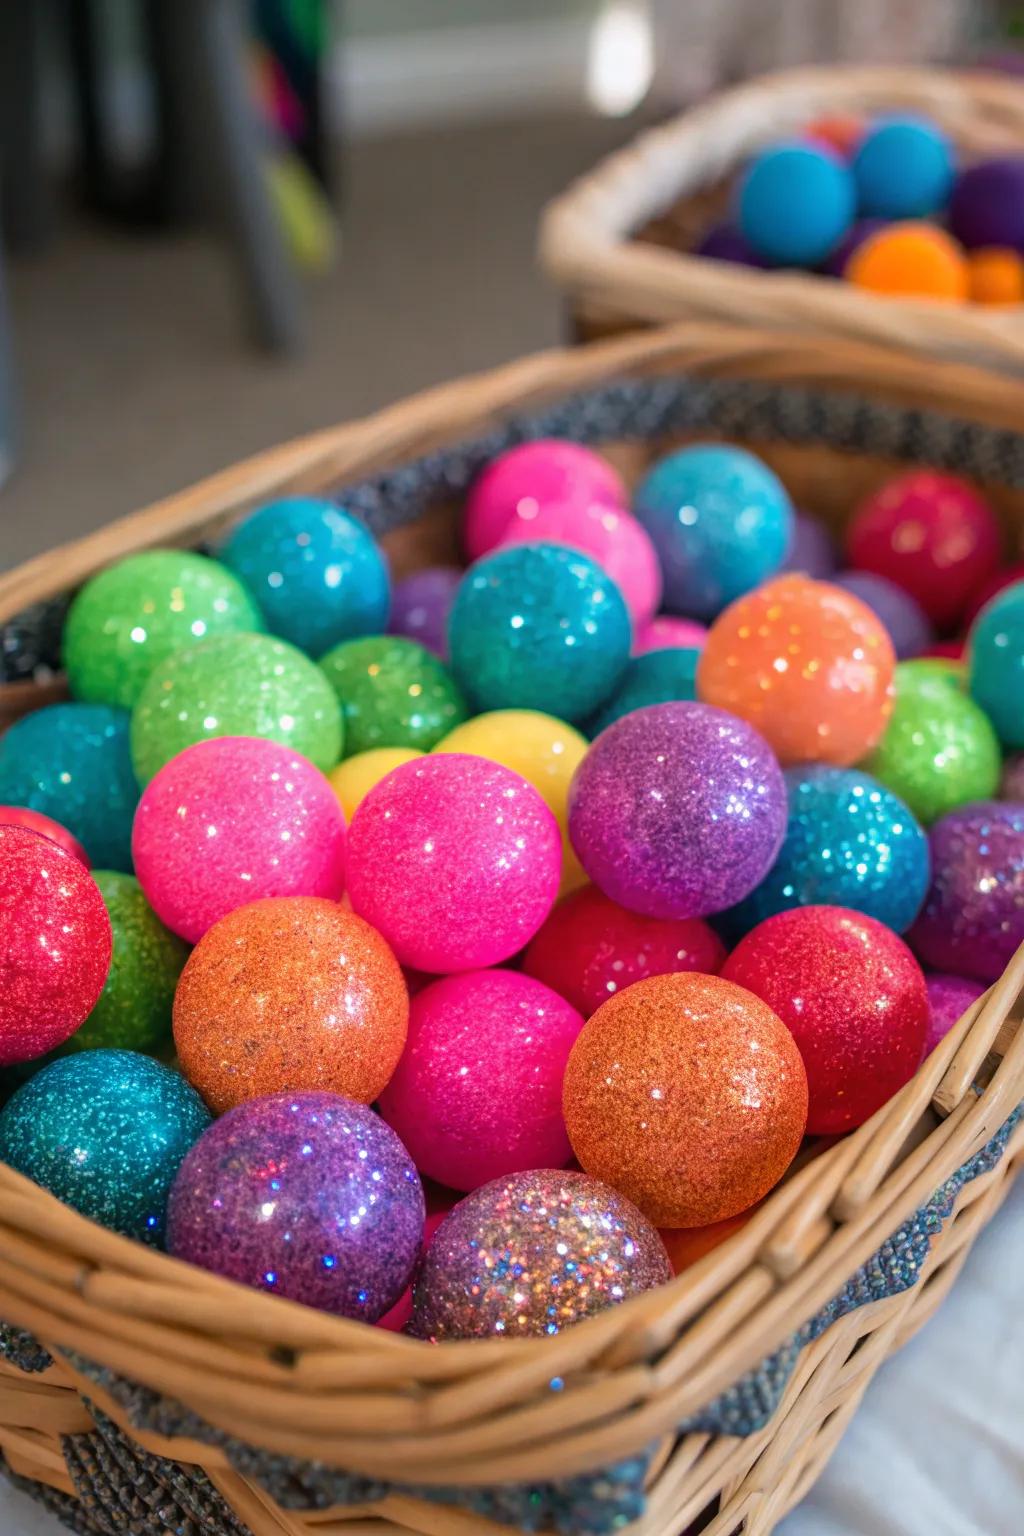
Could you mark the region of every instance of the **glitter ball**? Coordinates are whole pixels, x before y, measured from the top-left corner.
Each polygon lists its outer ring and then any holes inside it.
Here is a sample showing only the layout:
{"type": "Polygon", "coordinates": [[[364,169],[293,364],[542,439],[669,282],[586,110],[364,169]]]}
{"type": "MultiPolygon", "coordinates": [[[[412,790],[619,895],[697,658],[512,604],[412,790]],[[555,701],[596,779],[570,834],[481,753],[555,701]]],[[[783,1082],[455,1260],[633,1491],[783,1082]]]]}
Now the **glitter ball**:
{"type": "Polygon", "coordinates": [[[1004,590],[984,607],[972,626],[968,642],[971,695],[991,721],[1000,740],[1007,749],[1014,750],[1024,747],[1024,710],[1021,706],[1024,695],[1024,580],[1004,590]]]}
{"type": "Polygon", "coordinates": [[[225,915],[205,933],[186,964],[174,1001],[174,1038],[182,1070],[217,1115],[245,1100],[273,1093],[327,1091],[366,1103],[375,1099],[393,1073],[405,1043],[409,1012],[408,995],[400,967],[384,939],[363,920],[332,901],[307,896],[259,900],[225,915]]]}
{"type": "Polygon", "coordinates": [[[945,208],[953,187],[955,168],[955,150],[944,132],[933,121],[908,114],[885,116],[868,125],[853,154],[852,165],[859,207],[863,213],[891,220],[921,219],[940,215],[945,208]]]}
{"type": "Polygon", "coordinates": [[[821,520],[806,512],[797,510],[794,515],[792,536],[787,554],[778,573],[793,573],[802,574],[816,580],[828,580],[836,571],[838,564],[838,554],[830,532],[821,520]]]}
{"type": "Polygon", "coordinates": [[[864,571],[841,572],[834,579],[835,584],[861,600],[881,621],[890,637],[897,658],[902,659],[918,656],[935,639],[930,623],[914,598],[888,578],[864,571]]]}
{"type": "Polygon", "coordinates": [[[45,837],[23,828],[0,824],[0,1066],[35,1059],[62,1043],[81,1025],[97,1001],[106,979],[111,957],[111,925],[96,883],[75,857],[45,837]]]}
{"type": "Polygon", "coordinates": [[[704,916],[732,905],[759,884],[775,859],[786,828],[786,796],[782,774],[768,746],[751,726],[703,703],[679,702],[651,706],[620,718],[594,742],[571,783],[569,821],[571,841],[589,877],[612,900],[643,915],[665,918],[704,916]]]}
{"type": "Polygon", "coordinates": [[[998,978],[1024,939],[1024,803],[990,802],[965,806],[946,815],[931,828],[932,882],[921,914],[908,938],[925,965],[989,983],[998,978]]]}
{"type": "Polygon", "coordinates": [[[320,667],[341,706],[347,753],[357,753],[380,747],[404,747],[427,751],[467,715],[466,703],[447,666],[423,646],[402,637],[379,635],[343,643],[322,658],[320,667]]]}
{"type": "Polygon", "coordinates": [[[1000,800],[1024,802],[1024,753],[1008,756],[1003,765],[998,796],[1000,800]]]}
{"type": "Polygon", "coordinates": [[[448,658],[447,625],[452,602],[464,574],[463,568],[455,566],[422,567],[394,585],[388,632],[415,641],[443,660],[448,658]]]}
{"type": "Polygon", "coordinates": [[[930,1054],[950,1030],[963,1016],[972,1003],[982,996],[986,988],[983,983],[959,976],[936,972],[926,973],[926,983],[929,1011],[929,1016],[924,1051],[925,1056],[930,1054]]]}
{"type": "Polygon", "coordinates": [[[83,847],[67,829],[47,815],[24,806],[0,805],[0,825],[10,825],[19,826],[48,838],[80,861],[86,869],[90,869],[90,861],[83,847]]]}
{"type": "Polygon", "coordinates": [[[143,794],[134,824],[133,849],[138,877],[148,900],[162,923],[192,944],[215,922],[233,909],[266,896],[321,896],[337,900],[344,889],[345,821],[331,786],[311,762],[278,743],[252,738],[224,737],[191,746],[160,770],[143,794]]]}
{"type": "Polygon", "coordinates": [[[848,165],[829,146],[794,139],[757,149],[737,182],[733,201],[739,226],[745,238],[773,266],[814,267],[826,258],[844,234],[856,212],[856,189],[848,165]]]}
{"type": "Polygon", "coordinates": [[[984,607],[995,597],[1009,587],[1024,580],[1024,561],[1008,567],[1000,568],[974,592],[964,614],[963,623],[970,627],[984,607]]]}
{"type": "Polygon", "coordinates": [[[674,1274],[678,1275],[717,1248],[748,1222],[754,1211],[748,1210],[737,1215],[706,1226],[690,1228],[664,1228],[659,1231],[671,1261],[674,1274]]]}
{"type": "Polygon", "coordinates": [[[631,659],[621,682],[610,698],[585,725],[587,735],[594,738],[621,716],[649,705],[696,698],[696,672],[700,650],[672,647],[646,652],[631,659]]]}
{"type": "Polygon", "coordinates": [[[496,964],[516,953],[536,932],[555,900],[561,871],[561,842],[557,822],[537,791],[521,777],[500,765],[474,756],[442,754],[398,767],[370,792],[353,818],[348,847],[348,878],[352,907],[388,939],[402,964],[430,972],[462,971],[496,964]]]}
{"type": "Polygon", "coordinates": [[[48,706],[16,721],[0,738],[0,800],[42,812],[63,826],[80,842],[93,866],[131,871],[131,826],[140,794],[129,751],[129,714],[105,705],[65,703],[48,706]]]}
{"type": "Polygon", "coordinates": [[[907,687],[914,686],[925,680],[940,681],[960,693],[967,692],[967,668],[962,660],[939,653],[937,646],[926,654],[899,664],[895,676],[897,691],[900,683],[907,687]]]}
{"type": "Polygon", "coordinates": [[[371,789],[396,767],[423,757],[423,753],[417,749],[388,747],[368,750],[348,758],[331,771],[328,777],[345,815],[346,822],[351,822],[356,810],[371,789]]]}
{"type": "Polygon", "coordinates": [[[575,723],[587,716],[613,692],[625,669],[631,644],[630,620],[623,596],[616,585],[589,556],[552,544],[527,544],[500,549],[471,567],[459,588],[450,616],[449,635],[453,671],[477,711],[516,708],[535,709],[575,723]]]}
{"type": "Polygon", "coordinates": [[[329,1312],[374,1322],[392,1307],[407,1285],[420,1250],[425,1216],[423,1191],[416,1171],[397,1135],[371,1109],[330,1093],[278,1094],[245,1102],[214,1123],[186,1156],[172,1191],[168,1216],[168,1248],[174,1256],[244,1284],[329,1312]]]}
{"type": "Polygon", "coordinates": [[[583,1168],[628,1196],[656,1225],[671,1227],[703,1226],[747,1210],[780,1180],[800,1146],[807,1116],[807,1080],[791,1034],[763,1001],[720,977],[679,973],[646,978],[605,1002],[587,1022],[570,1055],[564,1081],[563,1106],[572,1149],[583,1168]]]}
{"type": "Polygon", "coordinates": [[[635,627],[632,653],[634,657],[653,651],[675,647],[701,650],[707,638],[707,627],[694,621],[667,614],[659,614],[645,623],[635,627]]]}
{"type": "Polygon", "coordinates": [[[652,538],[662,565],[666,609],[703,620],[714,618],[729,602],[770,577],[781,565],[792,538],[793,511],[786,489],[768,466],[742,448],[708,442],[679,450],[658,461],[638,487],[633,510],[652,538]]]}
{"type": "MultiPolygon", "coordinates": [[[[411,1283],[404,1290],[398,1300],[390,1310],[377,1320],[376,1326],[395,1332],[404,1333],[412,1316],[413,1302],[411,1283]]],[[[438,1228],[456,1200],[455,1193],[451,1192],[443,1209],[428,1211],[424,1225],[422,1240],[422,1251],[426,1250],[438,1228]]],[[[425,1189],[425,1195],[430,1196],[425,1189]]]]}
{"type": "Polygon", "coordinates": [[[816,582],[796,574],[778,578],[733,604],[712,627],[697,670],[698,696],[749,721],[763,733],[784,765],[804,761],[824,761],[848,767],[868,753],[880,739],[891,709],[891,686],[896,658],[888,635],[876,616],[858,599],[831,584],[816,582]]]}
{"type": "Polygon", "coordinates": [[[342,640],[381,631],[388,619],[390,583],[386,560],[368,530],[343,507],[315,497],[293,497],[274,501],[255,510],[233,529],[220,550],[221,559],[254,594],[270,631],[316,658],[342,640]]]}
{"type": "Polygon", "coordinates": [[[563,545],[588,555],[618,586],[625,600],[634,626],[648,621],[655,613],[661,601],[662,581],[658,556],[650,537],[638,520],[622,508],[593,502],[550,503],[540,506],[527,501],[518,507],[500,540],[500,546],[542,542],[563,545]]]}
{"type": "Polygon", "coordinates": [[[213,636],[263,630],[263,621],[253,598],[232,572],[214,560],[198,554],[175,550],[155,550],[132,555],[95,575],[77,595],[68,614],[63,641],[63,658],[72,695],[82,700],[132,708],[152,671],[176,652],[213,636]]]}
{"type": "Polygon", "coordinates": [[[199,1096],[177,1072],[143,1055],[121,1050],[97,1050],[80,1053],[51,1062],[18,1091],[0,1114],[0,1159],[47,1189],[59,1199],[101,1225],[155,1247],[163,1246],[167,1197],[184,1155],[211,1122],[199,1096]]]}
{"type": "Polygon", "coordinates": [[[787,910],[767,919],[743,939],[725,963],[722,974],[763,999],[791,1031],[806,1066],[809,1092],[808,1132],[814,1134],[843,1133],[863,1123],[912,1078],[921,1060],[928,1015],[924,975],[904,941],[876,920],[838,906],[811,906],[787,910]]]}
{"type": "Polygon", "coordinates": [[[447,978],[426,987],[412,1000],[407,1048],[380,1099],[380,1112],[404,1142],[421,1173],[457,1190],[470,1190],[500,1176],[533,1168],[563,1166],[571,1157],[561,1109],[562,1080],[569,1052],[584,1022],[579,1013],[543,983],[515,972],[487,969],[447,978]]]}
{"type": "Polygon", "coordinates": [[[596,1179],[574,1171],[536,1170],[493,1180],[459,1202],[439,1226],[414,1275],[411,1333],[433,1340],[551,1335],[672,1278],[671,1267],[659,1234],[629,1200],[596,1179]]]}
{"type": "Polygon", "coordinates": [[[464,544],[468,558],[474,561],[496,547],[513,516],[520,510],[531,510],[550,503],[591,502],[614,507],[628,507],[628,493],[620,476],[600,454],[582,445],[559,439],[539,439],[516,447],[495,457],[474,480],[466,499],[463,527],[464,544]]]}
{"type": "Polygon", "coordinates": [[[343,731],[337,702],[320,669],[295,647],[265,635],[220,636],[174,655],[153,671],[133,711],[131,725],[132,758],[139,782],[144,785],[174,756],[200,741],[232,736],[258,737],[277,742],[305,756],[325,773],[342,757],[343,731]]]}

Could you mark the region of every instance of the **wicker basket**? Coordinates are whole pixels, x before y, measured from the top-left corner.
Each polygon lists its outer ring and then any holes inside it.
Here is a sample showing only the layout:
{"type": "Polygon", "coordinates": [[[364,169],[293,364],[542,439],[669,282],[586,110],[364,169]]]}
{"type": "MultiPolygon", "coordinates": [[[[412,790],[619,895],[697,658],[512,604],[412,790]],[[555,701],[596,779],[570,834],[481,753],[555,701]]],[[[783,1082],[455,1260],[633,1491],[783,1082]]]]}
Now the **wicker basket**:
{"type": "Polygon", "coordinates": [[[1024,150],[1024,89],[1019,81],[998,75],[908,68],[811,68],[767,76],[723,94],[647,133],[580,180],[546,209],[540,233],[540,259],[548,274],[566,292],[578,330],[585,338],[680,318],[723,321],[873,341],[916,352],[1016,371],[1024,370],[1024,307],[1012,309],[880,297],[831,278],[794,271],[765,272],[688,254],[710,222],[725,211],[735,170],[752,152],[787,135],[823,113],[925,112],[943,126],[965,157],[1024,150]]]}
{"type": "MultiPolygon", "coordinates": [[[[702,1517],[711,1536],[768,1532],[813,1483],[877,1368],[937,1307],[1024,1155],[1024,1031],[1015,1032],[1024,999],[1024,950],[894,1099],[858,1131],[805,1157],[742,1230],[676,1280],[551,1339],[428,1344],[312,1311],[190,1268],[95,1226],[7,1168],[0,1167],[0,1443],[9,1471],[82,1532],[243,1536],[371,1536],[410,1531],[429,1536],[485,1536],[515,1526],[591,1536],[628,1527],[639,1536],[674,1536],[702,1517]]],[[[27,669],[55,627],[54,601],[111,558],[152,544],[203,539],[256,500],[284,490],[339,490],[382,533],[399,568],[450,554],[454,546],[453,502],[489,455],[529,435],[556,433],[598,444],[632,476],[668,443],[711,433],[751,442],[781,468],[800,499],[838,518],[855,495],[908,461],[948,467],[982,482],[1021,543],[1024,519],[1024,386],[952,367],[942,371],[881,351],[695,326],[537,358],[420,396],[372,418],[267,454],[0,579],[4,649],[27,669]]],[[[9,714],[34,701],[29,679],[5,692],[9,714]]]]}

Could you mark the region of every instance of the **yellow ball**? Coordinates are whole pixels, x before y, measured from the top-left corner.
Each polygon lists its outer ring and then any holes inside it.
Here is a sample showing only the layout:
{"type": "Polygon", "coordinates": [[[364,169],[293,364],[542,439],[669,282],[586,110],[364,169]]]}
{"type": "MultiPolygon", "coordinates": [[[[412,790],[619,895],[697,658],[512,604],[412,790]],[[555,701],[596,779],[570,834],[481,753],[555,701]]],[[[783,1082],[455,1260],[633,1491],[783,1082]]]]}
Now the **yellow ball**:
{"type": "Polygon", "coordinates": [[[561,895],[586,883],[587,878],[568,840],[568,792],[571,779],[589,744],[582,734],[570,725],[547,714],[528,710],[511,709],[484,713],[456,727],[433,748],[434,752],[465,753],[489,759],[517,772],[538,791],[558,821],[562,836],[563,851],[561,895]]]}
{"type": "Polygon", "coordinates": [[[370,790],[395,768],[425,755],[421,751],[410,748],[389,747],[366,750],[345,760],[329,773],[328,778],[343,809],[346,820],[349,824],[357,808],[370,790]]]}

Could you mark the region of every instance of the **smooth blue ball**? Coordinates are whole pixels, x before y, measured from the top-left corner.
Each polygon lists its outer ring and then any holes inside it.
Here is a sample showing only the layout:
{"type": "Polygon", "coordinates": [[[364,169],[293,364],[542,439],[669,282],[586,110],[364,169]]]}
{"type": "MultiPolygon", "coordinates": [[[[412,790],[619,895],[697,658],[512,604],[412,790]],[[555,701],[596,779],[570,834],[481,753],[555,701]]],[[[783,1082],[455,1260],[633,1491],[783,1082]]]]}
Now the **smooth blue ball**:
{"type": "Polygon", "coordinates": [[[776,266],[815,267],[825,260],[844,235],[854,216],[856,204],[854,183],[848,167],[832,152],[796,141],[767,149],[752,161],[738,188],[737,218],[743,235],[753,248],[776,266]]]}
{"type": "Polygon", "coordinates": [[[1024,749],[1024,582],[1018,582],[1000,592],[984,607],[972,626],[968,640],[970,692],[975,701],[988,716],[1003,747],[1012,750],[1024,749]]]}
{"type": "Polygon", "coordinates": [[[700,654],[698,648],[670,647],[644,653],[631,659],[621,682],[611,697],[586,724],[584,733],[593,738],[622,716],[647,705],[696,699],[696,672],[700,654]]]}
{"type": "Polygon", "coordinates": [[[77,837],[95,867],[132,873],[131,842],[132,823],[140,792],[132,767],[129,743],[130,712],[106,705],[75,702],[50,705],[18,720],[0,740],[0,804],[23,805],[47,814],[77,837]]]}
{"type": "Polygon", "coordinates": [[[332,502],[311,497],[279,499],[256,510],[232,531],[221,550],[220,559],[242,580],[256,598],[270,631],[317,658],[341,641],[385,631],[390,607],[390,580],[385,558],[368,530],[355,517],[332,502]]]}
{"type": "Polygon", "coordinates": [[[458,682],[478,712],[510,708],[534,709],[573,723],[585,719],[614,692],[626,668],[631,644],[631,627],[626,604],[616,583],[588,556],[561,545],[538,543],[504,547],[476,562],[466,574],[456,594],[449,620],[450,664],[458,682]]]}
{"type": "Polygon", "coordinates": [[[163,1246],[167,1203],[172,1184],[183,1158],[212,1120],[199,1094],[177,1072],[143,1055],[128,1051],[101,1049],[60,1058],[42,1069],[14,1094],[0,1114],[0,1159],[100,1225],[155,1247],[163,1246]]]}
{"type": "Polygon", "coordinates": [[[794,515],[789,497],[780,480],[766,464],[742,448],[711,443],[684,448],[665,457],[653,466],[636,491],[634,511],[655,545],[664,576],[663,606],[670,612],[702,620],[711,620],[729,603],[761,583],[781,568],[793,537],[794,515]]]}
{"type": "Polygon", "coordinates": [[[914,219],[928,216],[944,209],[950,196],[954,177],[953,151],[947,138],[934,123],[918,117],[890,117],[879,122],[869,130],[858,147],[852,165],[861,214],[889,219],[914,219]]]}

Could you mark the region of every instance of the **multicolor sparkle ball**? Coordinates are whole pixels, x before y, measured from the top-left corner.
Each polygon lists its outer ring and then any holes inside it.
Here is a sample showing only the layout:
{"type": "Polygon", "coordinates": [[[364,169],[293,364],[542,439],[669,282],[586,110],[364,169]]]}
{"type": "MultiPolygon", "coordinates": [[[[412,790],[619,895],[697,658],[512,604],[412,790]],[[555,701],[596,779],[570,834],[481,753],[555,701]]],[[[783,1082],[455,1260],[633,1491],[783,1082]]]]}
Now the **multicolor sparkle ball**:
{"type": "Polygon", "coordinates": [[[416,1271],[413,1284],[413,1313],[409,1332],[433,1340],[553,1335],[631,1297],[667,1282],[673,1274],[659,1233],[630,1201],[595,1178],[569,1171],[535,1170],[491,1181],[459,1202],[439,1226],[416,1271]]]}
{"type": "Polygon", "coordinates": [[[79,860],[88,871],[90,867],[90,860],[80,842],[64,827],[49,816],[25,806],[0,805],[0,825],[10,825],[19,826],[48,838],[79,860]]]}
{"type": "Polygon", "coordinates": [[[628,494],[621,478],[611,464],[594,450],[567,440],[541,439],[518,446],[494,458],[475,479],[466,498],[463,528],[463,539],[467,556],[472,562],[496,547],[517,509],[539,508],[550,503],[583,502],[618,507],[628,507],[628,494]]]}
{"type": "Polygon", "coordinates": [[[929,1055],[974,1002],[985,992],[986,988],[983,983],[963,977],[936,972],[926,973],[926,985],[929,1009],[929,1019],[925,1042],[924,1055],[929,1055]]]}
{"type": "Polygon", "coordinates": [[[1005,589],[987,603],[974,622],[969,637],[970,690],[973,698],[989,717],[1003,745],[1013,751],[1024,746],[1024,580],[1005,589]]]}
{"type": "Polygon", "coordinates": [[[340,705],[347,753],[357,753],[381,747],[400,747],[429,751],[443,736],[467,717],[465,698],[445,664],[423,646],[400,636],[377,635],[346,642],[334,648],[321,659],[320,667],[340,705]]]}
{"type": "Polygon", "coordinates": [[[767,1002],[793,1035],[806,1067],[809,1092],[808,1133],[815,1134],[843,1133],[863,1123],[913,1076],[921,1060],[929,1015],[923,973],[906,944],[892,931],[870,917],[835,906],[810,906],[781,912],[763,922],[743,939],[724,964],[722,974],[767,1002]]]}
{"type": "Polygon", "coordinates": [[[464,573],[460,566],[437,566],[419,569],[395,584],[388,632],[417,642],[442,660],[448,660],[447,624],[451,606],[464,573]]]}
{"type": "Polygon", "coordinates": [[[174,1039],[183,1072],[217,1115],[245,1100],[277,1092],[330,1091],[367,1104],[376,1098],[394,1070],[405,1044],[409,1012],[407,989],[398,963],[384,939],[363,920],[332,901],[311,897],[282,897],[257,901],[226,914],[205,933],[185,965],[174,1001],[174,1039]]]}
{"type": "Polygon", "coordinates": [[[335,1314],[375,1322],[395,1304],[408,1283],[420,1251],[425,1215],[423,1191],[415,1167],[394,1131],[370,1109],[329,1093],[281,1094],[245,1102],[214,1123],[186,1156],[173,1187],[168,1212],[168,1249],[174,1256],[236,1281],[335,1314]]]}
{"type": "Polygon", "coordinates": [[[657,610],[661,599],[662,579],[658,556],[648,534],[636,518],[622,508],[590,502],[550,503],[544,506],[520,505],[503,534],[498,546],[538,542],[561,544],[589,555],[618,586],[626,602],[634,626],[649,620],[657,610]]]}
{"type": "Polygon", "coordinates": [[[769,1006],[748,991],[719,977],[680,973],[646,978],[606,1001],[587,1022],[570,1055],[563,1086],[563,1108],[572,1148],[583,1169],[625,1193],[659,1227],[692,1227],[715,1223],[749,1208],[780,1180],[796,1153],[807,1123],[807,1077],[793,1037],[769,1006]]]}
{"type": "Polygon", "coordinates": [[[961,807],[945,816],[931,828],[932,881],[923,909],[908,938],[924,964],[989,984],[998,978],[1024,939],[1024,803],[988,802],[961,807]]]}

